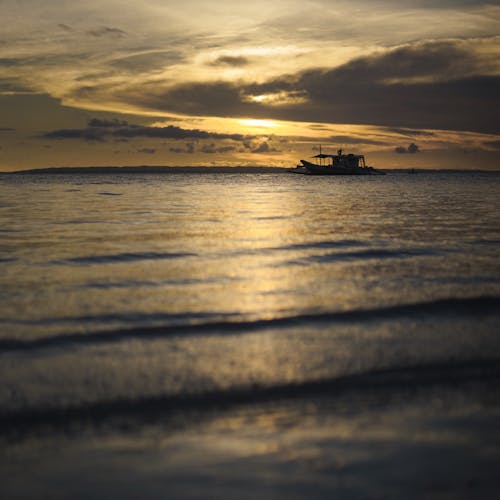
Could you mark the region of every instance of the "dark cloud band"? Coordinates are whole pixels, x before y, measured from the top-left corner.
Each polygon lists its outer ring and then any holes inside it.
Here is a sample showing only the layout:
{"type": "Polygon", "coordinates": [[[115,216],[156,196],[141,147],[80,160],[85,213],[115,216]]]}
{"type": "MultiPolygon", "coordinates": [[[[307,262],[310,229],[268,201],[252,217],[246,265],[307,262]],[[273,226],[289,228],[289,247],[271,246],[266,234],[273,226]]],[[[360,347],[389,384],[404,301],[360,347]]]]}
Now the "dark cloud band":
{"type": "Polygon", "coordinates": [[[41,135],[40,138],[47,139],[79,139],[89,141],[104,141],[106,137],[123,138],[129,139],[134,138],[180,139],[227,139],[237,141],[247,141],[251,136],[236,134],[215,133],[196,129],[186,129],[179,127],[170,125],[165,127],[150,127],[131,124],[125,121],[115,120],[102,120],[94,118],[89,121],[88,127],[81,129],[62,129],[51,131],[41,135]]]}
{"type": "MultiPolygon", "coordinates": [[[[235,83],[226,81],[186,83],[161,88],[161,83],[147,89],[130,87],[120,93],[121,100],[152,110],[195,115],[229,117],[247,117],[315,122],[369,124],[403,129],[408,128],[461,130],[488,133],[500,133],[500,124],[496,112],[500,103],[500,76],[496,75],[488,61],[467,48],[463,41],[457,40],[410,45],[368,57],[362,57],[332,69],[314,69],[293,75],[282,76],[263,83],[235,83]],[[274,96],[284,96],[277,100],[274,96]]],[[[184,132],[172,130],[168,131],[144,131],[144,135],[164,133],[183,136],[184,132]]],[[[202,132],[190,131],[188,137],[193,137],[202,132]]],[[[125,135],[139,133],[126,130],[125,135]]]]}

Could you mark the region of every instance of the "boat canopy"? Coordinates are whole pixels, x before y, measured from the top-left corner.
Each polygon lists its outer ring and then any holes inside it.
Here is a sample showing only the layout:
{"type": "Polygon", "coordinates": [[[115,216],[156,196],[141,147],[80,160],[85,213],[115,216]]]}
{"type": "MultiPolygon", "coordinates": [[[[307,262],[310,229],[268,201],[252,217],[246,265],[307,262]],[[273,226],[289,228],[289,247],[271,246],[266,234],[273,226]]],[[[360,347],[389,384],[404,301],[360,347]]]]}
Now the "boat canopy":
{"type": "Polygon", "coordinates": [[[344,155],[346,154],[340,154],[336,155],[326,154],[321,153],[314,156],[312,157],[315,158],[337,158],[341,157],[360,158],[364,158],[364,155],[358,155],[350,154],[344,155]]]}

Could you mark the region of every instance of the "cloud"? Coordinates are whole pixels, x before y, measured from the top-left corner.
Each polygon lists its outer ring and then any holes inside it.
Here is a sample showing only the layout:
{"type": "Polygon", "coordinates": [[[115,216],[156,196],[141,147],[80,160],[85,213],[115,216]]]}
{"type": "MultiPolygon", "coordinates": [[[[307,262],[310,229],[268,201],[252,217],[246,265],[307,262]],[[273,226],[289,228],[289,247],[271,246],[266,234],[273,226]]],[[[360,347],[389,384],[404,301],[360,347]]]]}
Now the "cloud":
{"type": "Polygon", "coordinates": [[[267,141],[263,141],[256,147],[251,150],[251,153],[258,154],[263,154],[270,153],[279,152],[279,150],[275,148],[272,148],[267,141]]]}
{"type": "Polygon", "coordinates": [[[201,152],[203,153],[210,154],[217,154],[230,152],[235,150],[237,149],[233,146],[221,146],[217,147],[214,143],[210,143],[212,144],[205,145],[201,148],[201,152]]]}
{"type": "Polygon", "coordinates": [[[406,83],[444,81],[467,77],[473,75],[482,74],[484,70],[492,70],[489,61],[474,53],[466,42],[459,40],[442,41],[411,44],[386,52],[385,54],[359,58],[352,61],[335,70],[334,74],[338,79],[351,81],[355,77],[365,76],[368,70],[370,73],[370,80],[376,82],[399,82],[406,83]]]}
{"type": "Polygon", "coordinates": [[[433,132],[422,130],[410,129],[394,127],[386,127],[385,130],[389,132],[410,137],[417,136],[432,137],[437,135],[433,132]]]}
{"type": "Polygon", "coordinates": [[[203,114],[215,116],[230,116],[242,110],[252,111],[252,106],[243,102],[240,95],[240,89],[235,83],[219,81],[217,82],[187,82],[163,89],[157,84],[152,84],[141,89],[137,88],[132,88],[121,96],[124,100],[133,102],[150,109],[165,110],[186,114],[203,114]]]}
{"type": "Polygon", "coordinates": [[[492,148],[492,149],[500,151],[500,140],[494,140],[492,141],[488,141],[484,142],[484,145],[488,148],[492,148]]]}
{"type": "Polygon", "coordinates": [[[118,140],[136,138],[171,139],[226,139],[236,141],[245,141],[251,139],[253,136],[238,134],[210,132],[198,129],[185,129],[177,126],[169,125],[165,127],[154,127],[138,125],[115,119],[109,120],[103,120],[95,118],[88,121],[88,127],[81,129],[59,129],[42,134],[38,138],[49,139],[82,139],[88,141],[104,141],[108,136],[118,140]]]}
{"type": "Polygon", "coordinates": [[[375,140],[362,137],[358,137],[343,135],[330,136],[329,140],[335,143],[342,144],[356,144],[377,145],[384,146],[388,143],[384,141],[375,140]]]}
{"type": "Polygon", "coordinates": [[[272,79],[262,83],[250,83],[223,81],[189,82],[168,86],[156,82],[115,92],[113,96],[148,110],[195,115],[229,117],[246,117],[314,122],[369,124],[400,129],[446,129],[495,133],[500,131],[496,110],[499,105],[500,76],[494,74],[490,62],[476,53],[461,40],[415,44],[356,59],[333,69],[313,69],[272,79]],[[293,96],[289,99],[274,100],[265,96],[293,96]]]}
{"type": "Polygon", "coordinates": [[[242,97],[245,102],[256,102],[268,106],[285,107],[290,105],[294,106],[308,102],[308,97],[305,91],[298,90],[294,91],[283,90],[278,92],[272,92],[254,95],[246,94],[242,97]]]}
{"type": "Polygon", "coordinates": [[[72,139],[78,139],[87,141],[91,142],[93,141],[100,142],[104,142],[106,133],[104,130],[97,128],[87,128],[85,129],[62,129],[56,130],[43,134],[38,137],[45,139],[53,139],[57,140],[72,139]]]}
{"type": "Polygon", "coordinates": [[[126,32],[120,29],[116,28],[106,27],[96,29],[92,30],[91,29],[88,33],[95,37],[104,37],[104,36],[116,38],[121,38],[126,36],[126,32]]]}
{"type": "Polygon", "coordinates": [[[140,52],[123,56],[115,57],[109,64],[110,68],[123,73],[145,74],[159,72],[174,64],[178,64],[185,61],[185,56],[180,51],[170,50],[160,50],[151,48],[140,52]]]}
{"type": "MultiPolygon", "coordinates": [[[[205,154],[222,154],[235,151],[238,149],[233,145],[222,145],[218,146],[213,142],[211,143],[202,145],[198,151],[205,154]]],[[[192,154],[196,152],[196,148],[194,143],[186,143],[184,147],[170,147],[168,151],[179,154],[192,154]]]]}
{"type": "Polygon", "coordinates": [[[127,121],[118,120],[118,119],[105,120],[101,119],[94,118],[90,120],[89,119],[88,126],[91,127],[99,127],[103,128],[114,127],[125,127],[129,125],[127,121]]]}
{"type": "Polygon", "coordinates": [[[499,4],[498,0],[381,0],[385,3],[391,3],[401,7],[405,5],[410,8],[417,6],[436,9],[465,7],[475,7],[493,5],[497,5],[499,4]]]}
{"type": "Polygon", "coordinates": [[[411,143],[408,147],[408,153],[413,154],[419,152],[419,148],[415,143],[411,143]]]}
{"type": "Polygon", "coordinates": [[[179,154],[193,154],[195,151],[195,144],[193,143],[186,143],[184,147],[170,147],[168,151],[179,154]]]}
{"type": "Polygon", "coordinates": [[[231,139],[237,141],[245,140],[246,136],[239,134],[216,133],[195,129],[186,129],[171,125],[164,127],[151,127],[134,125],[116,129],[111,133],[114,137],[128,137],[126,138],[138,137],[172,139],[231,139]]]}
{"type": "Polygon", "coordinates": [[[221,56],[208,64],[215,66],[222,66],[241,67],[249,64],[248,58],[241,56],[221,56]]]}
{"type": "Polygon", "coordinates": [[[411,143],[407,148],[405,148],[401,146],[396,147],[394,151],[399,154],[415,154],[419,152],[419,148],[415,143],[411,143]]]}
{"type": "MultiPolygon", "coordinates": [[[[336,58],[343,48],[362,47],[373,47],[375,42],[380,47],[388,47],[419,40],[430,39],[437,40],[445,38],[458,37],[464,38],[471,37],[478,38],[498,33],[498,1],[462,0],[391,0],[323,0],[314,0],[310,3],[301,2],[289,9],[283,9],[282,16],[267,18],[258,28],[258,32],[261,37],[267,36],[271,39],[315,47],[334,49],[330,52],[323,51],[325,59],[336,58]]],[[[306,57],[310,58],[312,54],[308,53],[306,57]]]]}

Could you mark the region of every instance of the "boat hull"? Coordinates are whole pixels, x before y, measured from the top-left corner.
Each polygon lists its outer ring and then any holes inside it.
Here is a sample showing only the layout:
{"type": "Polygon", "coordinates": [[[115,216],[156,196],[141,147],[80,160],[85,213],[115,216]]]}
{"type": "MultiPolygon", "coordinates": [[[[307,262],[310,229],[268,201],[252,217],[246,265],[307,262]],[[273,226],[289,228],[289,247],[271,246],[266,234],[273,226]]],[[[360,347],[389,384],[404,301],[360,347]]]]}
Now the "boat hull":
{"type": "Polygon", "coordinates": [[[378,171],[371,167],[357,167],[335,166],[329,166],[319,165],[309,162],[305,160],[301,160],[301,162],[309,174],[314,175],[383,175],[383,172],[378,171]]]}

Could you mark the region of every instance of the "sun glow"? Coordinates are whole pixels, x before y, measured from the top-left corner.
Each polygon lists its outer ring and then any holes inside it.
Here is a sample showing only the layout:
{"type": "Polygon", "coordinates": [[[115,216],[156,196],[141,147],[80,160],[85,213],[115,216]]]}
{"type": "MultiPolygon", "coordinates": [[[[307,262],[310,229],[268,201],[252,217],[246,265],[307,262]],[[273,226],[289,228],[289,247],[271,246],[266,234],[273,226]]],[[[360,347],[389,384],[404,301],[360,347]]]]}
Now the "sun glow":
{"type": "Polygon", "coordinates": [[[246,102],[252,102],[275,107],[295,105],[301,104],[307,102],[308,98],[305,92],[295,91],[283,91],[279,92],[256,95],[247,95],[243,97],[246,102]]]}
{"type": "Polygon", "coordinates": [[[271,120],[259,119],[241,119],[243,120],[239,120],[239,123],[245,126],[255,127],[272,128],[276,127],[279,125],[277,123],[271,120]]]}

